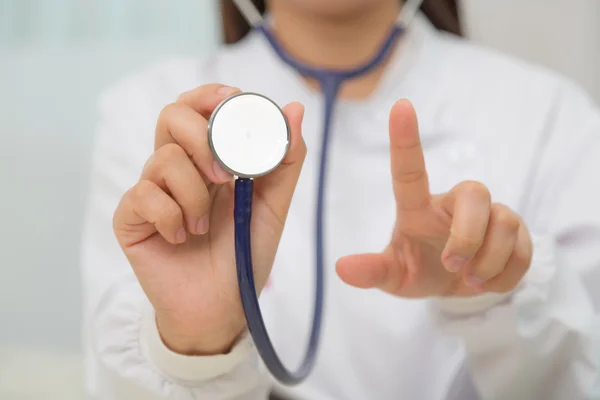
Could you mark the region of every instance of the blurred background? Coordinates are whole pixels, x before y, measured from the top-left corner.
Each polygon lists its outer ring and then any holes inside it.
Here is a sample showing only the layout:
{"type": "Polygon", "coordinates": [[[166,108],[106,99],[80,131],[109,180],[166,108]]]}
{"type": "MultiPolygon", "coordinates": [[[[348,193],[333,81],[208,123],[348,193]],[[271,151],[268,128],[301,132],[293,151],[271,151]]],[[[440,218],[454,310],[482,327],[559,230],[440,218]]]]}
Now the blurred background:
{"type": "Polygon", "coordinates": [[[92,146],[97,94],[119,78],[161,58],[184,54],[202,56],[214,49],[220,39],[216,1],[195,0],[0,0],[0,179],[2,183],[0,245],[0,400],[24,399],[84,399],[80,356],[81,308],[79,261],[79,242],[87,188],[88,162],[92,146]]]}
{"type": "MultiPolygon", "coordinates": [[[[216,48],[220,41],[217,0],[0,0],[0,168],[2,225],[0,231],[0,399],[84,399],[80,353],[81,303],[79,265],[79,242],[87,188],[88,162],[93,139],[96,99],[99,92],[112,82],[159,58],[184,54],[202,57],[216,48]]],[[[600,102],[600,0],[462,0],[461,13],[467,36],[473,40],[553,68],[579,82],[600,102]]]]}

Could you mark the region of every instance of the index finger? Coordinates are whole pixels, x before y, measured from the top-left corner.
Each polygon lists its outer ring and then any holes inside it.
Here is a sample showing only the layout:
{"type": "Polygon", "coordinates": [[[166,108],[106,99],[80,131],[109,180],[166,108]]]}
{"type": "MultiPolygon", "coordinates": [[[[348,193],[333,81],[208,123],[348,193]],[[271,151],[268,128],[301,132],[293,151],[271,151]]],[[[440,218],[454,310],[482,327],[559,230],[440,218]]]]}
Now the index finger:
{"type": "Polygon", "coordinates": [[[196,111],[208,120],[216,107],[222,101],[227,97],[235,93],[240,91],[239,89],[221,84],[206,84],[191,90],[180,95],[176,103],[182,103],[196,111]]]}
{"type": "Polygon", "coordinates": [[[391,168],[395,198],[399,210],[411,211],[424,208],[429,204],[430,198],[429,186],[422,147],[419,135],[417,118],[416,113],[411,103],[406,100],[399,100],[392,108],[390,115],[390,124],[389,128],[391,161],[391,168]]]}
{"type": "Polygon", "coordinates": [[[176,143],[182,147],[194,161],[199,169],[210,182],[223,183],[231,179],[231,175],[225,171],[216,163],[210,150],[207,137],[208,119],[218,105],[232,94],[241,90],[220,84],[211,84],[202,86],[182,94],[176,102],[167,106],[162,110],[157,122],[155,136],[155,150],[171,143],[176,143]]]}

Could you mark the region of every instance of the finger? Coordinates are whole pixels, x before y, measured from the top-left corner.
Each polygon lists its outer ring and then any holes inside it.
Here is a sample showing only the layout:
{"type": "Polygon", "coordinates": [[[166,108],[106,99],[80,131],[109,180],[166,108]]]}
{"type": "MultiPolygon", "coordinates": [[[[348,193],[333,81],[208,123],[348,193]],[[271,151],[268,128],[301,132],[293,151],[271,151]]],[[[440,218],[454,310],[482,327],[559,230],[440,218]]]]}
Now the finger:
{"type": "Polygon", "coordinates": [[[531,239],[525,224],[521,221],[518,232],[515,248],[507,262],[504,269],[501,274],[490,279],[483,284],[483,288],[487,291],[501,293],[506,293],[514,289],[527,272],[530,266],[532,258],[532,244],[531,239]]]}
{"type": "Polygon", "coordinates": [[[177,203],[155,183],[145,180],[141,180],[124,195],[113,217],[113,227],[118,241],[122,248],[130,247],[145,240],[157,232],[167,241],[172,244],[179,244],[185,242],[186,238],[182,211],[177,203]]]}
{"type": "Polygon", "coordinates": [[[344,257],[339,260],[336,266],[336,270],[339,277],[347,284],[359,288],[367,289],[370,288],[377,288],[393,294],[399,293],[403,282],[404,273],[397,260],[393,255],[392,251],[388,249],[384,253],[378,254],[369,254],[353,255],[344,257]]]}
{"type": "Polygon", "coordinates": [[[502,273],[514,249],[516,243],[520,223],[518,217],[506,206],[496,204],[492,207],[487,231],[482,246],[465,269],[464,278],[466,284],[474,288],[481,288],[481,285],[490,279],[502,273]]]}
{"type": "Polygon", "coordinates": [[[291,103],[282,109],[290,127],[290,144],[288,152],[280,165],[272,172],[260,178],[256,179],[255,186],[255,192],[263,204],[267,206],[281,223],[285,221],[291,201],[300,173],[306,154],[306,146],[302,134],[302,122],[304,114],[304,107],[299,103],[291,103]]]}
{"type": "Polygon", "coordinates": [[[188,106],[208,120],[216,107],[224,100],[228,97],[236,93],[240,92],[240,89],[220,84],[207,84],[184,93],[179,96],[177,103],[178,103],[188,106]]]}
{"type": "Polygon", "coordinates": [[[188,231],[194,234],[205,234],[209,227],[209,207],[210,199],[208,190],[202,178],[192,162],[182,148],[175,144],[169,144],[160,148],[150,159],[143,170],[142,179],[152,181],[165,191],[170,194],[179,205],[183,213],[188,231]]]}
{"type": "Polygon", "coordinates": [[[157,127],[155,139],[155,149],[159,149],[164,146],[175,143],[182,147],[198,168],[207,178],[209,182],[218,183],[224,183],[232,179],[232,175],[225,171],[215,160],[210,148],[208,141],[208,123],[206,119],[188,106],[182,103],[174,103],[167,106],[162,110],[157,127]]]}
{"type": "Polygon", "coordinates": [[[483,243],[490,217],[491,203],[491,197],[489,191],[482,183],[468,181],[455,186],[443,201],[443,207],[452,217],[452,221],[449,238],[442,253],[441,259],[444,266],[449,272],[458,272],[476,253],[483,243]]]}
{"type": "Polygon", "coordinates": [[[396,201],[400,210],[409,211],[424,208],[429,204],[430,194],[423,152],[420,140],[416,113],[411,103],[406,100],[400,100],[393,105],[390,115],[390,124],[389,128],[392,178],[396,201]]]}

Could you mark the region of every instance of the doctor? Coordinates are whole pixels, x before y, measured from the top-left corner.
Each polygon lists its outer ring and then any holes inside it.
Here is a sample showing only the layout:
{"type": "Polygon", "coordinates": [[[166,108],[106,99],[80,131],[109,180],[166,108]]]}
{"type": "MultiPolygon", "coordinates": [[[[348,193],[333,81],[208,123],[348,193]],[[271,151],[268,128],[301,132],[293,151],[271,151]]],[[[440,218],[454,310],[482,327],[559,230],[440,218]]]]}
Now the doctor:
{"type": "MultiPolygon", "coordinates": [[[[233,242],[233,180],[212,157],[207,138],[207,120],[220,101],[241,90],[263,93],[282,105],[291,127],[291,148],[285,160],[273,173],[256,180],[252,231],[253,259],[262,308],[278,352],[290,368],[303,356],[313,295],[313,225],[322,113],[320,92],[316,84],[283,63],[262,35],[255,31],[206,60],[176,59],[161,63],[115,85],[102,98],[83,257],[88,388],[99,399],[266,399],[272,390],[289,399],[589,399],[600,361],[592,325],[600,299],[595,293],[600,282],[600,180],[600,112],[580,89],[552,73],[481,48],[437,30],[420,14],[398,41],[393,53],[380,67],[344,84],[335,108],[326,206],[326,305],[319,357],[313,373],[303,384],[289,388],[270,379],[245,328],[245,321],[238,294],[233,242]]],[[[308,65],[344,69],[366,62],[384,40],[403,4],[395,0],[281,0],[267,2],[274,34],[286,51],[308,65]]],[[[231,38],[240,32],[227,18],[225,27],[231,38]]]]}

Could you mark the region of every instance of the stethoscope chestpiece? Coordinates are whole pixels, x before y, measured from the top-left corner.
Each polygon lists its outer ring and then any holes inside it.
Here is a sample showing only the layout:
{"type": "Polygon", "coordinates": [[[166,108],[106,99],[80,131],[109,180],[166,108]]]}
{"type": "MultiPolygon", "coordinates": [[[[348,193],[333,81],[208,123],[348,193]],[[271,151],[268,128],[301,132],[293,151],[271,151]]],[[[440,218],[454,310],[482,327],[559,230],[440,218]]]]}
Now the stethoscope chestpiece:
{"type": "Polygon", "coordinates": [[[208,127],[208,140],[210,148],[216,161],[227,171],[240,178],[256,178],[267,174],[277,168],[286,156],[290,142],[290,128],[283,112],[277,104],[268,98],[259,94],[247,92],[233,95],[220,103],[210,117],[208,127]]]}

